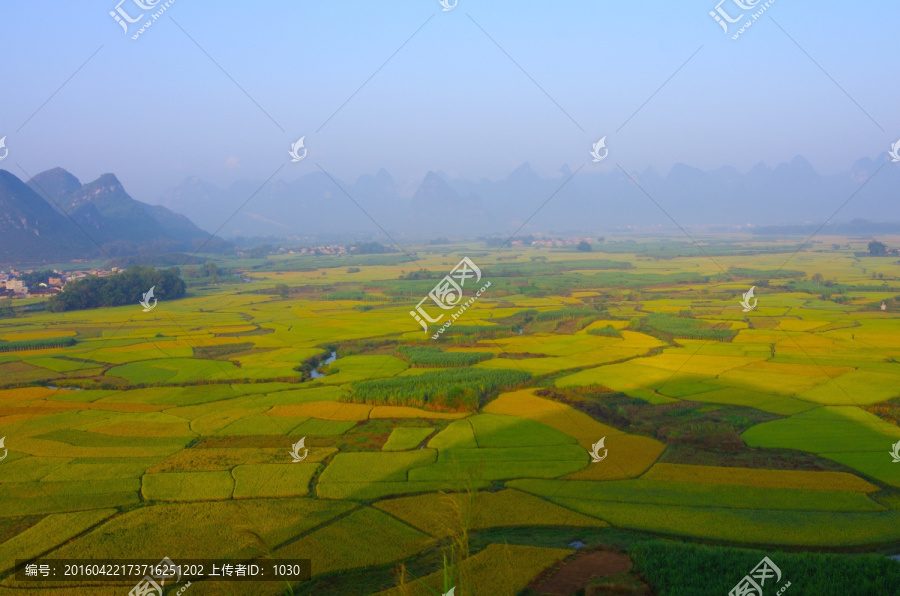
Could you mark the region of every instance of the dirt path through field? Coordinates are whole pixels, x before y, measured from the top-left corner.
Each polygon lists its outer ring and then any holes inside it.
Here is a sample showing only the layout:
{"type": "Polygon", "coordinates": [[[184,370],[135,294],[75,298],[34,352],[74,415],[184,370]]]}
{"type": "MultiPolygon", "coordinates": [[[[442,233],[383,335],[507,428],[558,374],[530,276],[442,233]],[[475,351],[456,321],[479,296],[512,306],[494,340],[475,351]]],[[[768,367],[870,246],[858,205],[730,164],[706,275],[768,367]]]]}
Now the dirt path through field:
{"type": "Polygon", "coordinates": [[[535,589],[539,594],[549,596],[570,596],[586,586],[590,580],[599,577],[623,574],[628,572],[632,566],[630,559],[625,555],[604,551],[595,551],[579,555],[563,564],[558,570],[538,585],[535,589]]]}

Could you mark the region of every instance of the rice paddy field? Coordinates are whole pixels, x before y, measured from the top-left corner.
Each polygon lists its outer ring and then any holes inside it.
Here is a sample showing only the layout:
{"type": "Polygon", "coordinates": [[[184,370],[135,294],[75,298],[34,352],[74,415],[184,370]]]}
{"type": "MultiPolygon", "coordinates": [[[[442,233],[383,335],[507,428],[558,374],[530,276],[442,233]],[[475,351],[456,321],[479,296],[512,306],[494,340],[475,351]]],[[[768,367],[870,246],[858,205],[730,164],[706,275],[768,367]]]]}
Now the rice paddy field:
{"type": "Polygon", "coordinates": [[[759,242],[748,238],[710,241],[700,257],[681,243],[604,242],[588,253],[562,248],[486,248],[481,244],[418,247],[412,255],[318,256],[284,255],[230,262],[250,283],[192,285],[186,297],[145,312],[134,306],[54,313],[40,311],[0,320],[0,343],[23,342],[0,354],[0,432],[7,454],[0,464],[0,596],[126,594],[136,582],[23,582],[12,574],[18,559],[310,559],[312,579],[292,582],[193,582],[189,594],[421,595],[533,595],[592,553],[615,553],[631,562],[623,572],[590,576],[570,594],[726,594],[764,555],[781,568],[793,594],[900,594],[900,505],[900,464],[889,454],[900,438],[900,269],[895,258],[862,256],[867,239],[818,238],[800,251],[795,241],[759,242]],[[435,332],[449,314],[426,333],[409,312],[466,255],[492,284],[441,335],[435,332]],[[741,308],[741,296],[753,285],[758,302],[752,310],[741,308]]]}

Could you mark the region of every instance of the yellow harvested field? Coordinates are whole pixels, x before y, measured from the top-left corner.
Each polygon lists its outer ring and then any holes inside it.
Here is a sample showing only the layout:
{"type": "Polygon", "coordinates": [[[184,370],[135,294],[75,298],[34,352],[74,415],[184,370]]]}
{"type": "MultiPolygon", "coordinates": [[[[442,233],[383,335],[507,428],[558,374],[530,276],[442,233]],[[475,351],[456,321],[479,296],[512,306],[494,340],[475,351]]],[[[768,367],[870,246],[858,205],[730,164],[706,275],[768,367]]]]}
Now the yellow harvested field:
{"type": "Polygon", "coordinates": [[[186,421],[180,424],[157,422],[145,422],[134,420],[136,421],[127,421],[117,422],[104,426],[92,428],[92,432],[107,435],[129,437],[176,437],[193,436],[186,421]]]}
{"type": "Polygon", "coordinates": [[[454,527],[459,527],[461,520],[469,520],[469,529],[476,530],[499,527],[550,526],[595,527],[606,527],[607,523],[558,506],[538,497],[512,489],[506,489],[496,493],[488,492],[478,492],[471,496],[466,492],[439,495],[427,494],[385,500],[377,503],[376,507],[433,536],[442,537],[449,535],[454,527]]]}
{"type": "Polygon", "coordinates": [[[43,457],[56,457],[63,452],[67,457],[80,458],[143,458],[166,457],[182,449],[181,445],[174,445],[139,447],[97,447],[75,446],[66,443],[55,441],[25,437],[18,440],[16,446],[17,452],[43,457]]]}
{"type": "Polygon", "coordinates": [[[86,511],[51,514],[41,519],[38,523],[0,544],[0,573],[6,573],[14,569],[16,559],[36,557],[50,549],[75,537],[79,534],[104,521],[117,513],[115,509],[98,509],[93,511],[86,511]]]}
{"type": "MultiPolygon", "coordinates": [[[[253,331],[257,328],[256,325],[239,325],[233,325],[217,327],[211,327],[207,330],[213,334],[238,333],[244,333],[253,331]]],[[[232,342],[236,340],[232,338],[232,342]]]]}
{"type": "MultiPolygon", "coordinates": [[[[285,448],[229,448],[195,448],[185,449],[160,462],[147,470],[147,473],[230,470],[239,465],[284,463],[289,456],[285,448]]],[[[311,448],[305,462],[320,462],[338,451],[336,448],[326,448],[311,448]]]]}
{"type": "Polygon", "coordinates": [[[598,463],[591,463],[585,468],[564,477],[569,480],[612,480],[634,478],[638,477],[654,464],[667,446],[649,437],[620,433],[606,437],[605,448],[609,450],[607,457],[598,463]]]}
{"type": "Polygon", "coordinates": [[[634,348],[649,349],[665,345],[661,341],[649,335],[633,331],[622,330],[622,337],[628,347],[634,348]]]}
{"type": "Polygon", "coordinates": [[[372,419],[391,419],[395,418],[400,419],[414,418],[433,419],[446,419],[453,420],[466,417],[470,415],[469,413],[443,412],[430,411],[412,407],[400,406],[376,406],[371,409],[368,417],[372,419]]]}
{"type": "Polygon", "coordinates": [[[0,390],[0,403],[4,403],[5,400],[17,401],[22,400],[33,400],[46,399],[63,390],[56,390],[43,387],[25,387],[21,388],[0,390]]]}
{"type": "Polygon", "coordinates": [[[629,325],[629,321],[615,320],[605,320],[601,319],[593,322],[577,333],[585,333],[591,329],[604,328],[608,326],[611,326],[616,329],[621,330],[629,325]]]}
{"type": "Polygon", "coordinates": [[[743,368],[732,370],[718,376],[716,380],[721,385],[731,386],[774,394],[792,396],[815,387],[820,384],[827,382],[828,378],[823,375],[819,377],[778,373],[780,372],[755,370],[752,365],[743,368]]]}
{"type": "Polygon", "coordinates": [[[763,373],[769,372],[821,378],[826,376],[833,378],[855,370],[853,367],[831,366],[823,366],[812,364],[803,364],[768,362],[758,362],[750,366],[746,366],[745,370],[753,371],[763,373]]]}
{"type": "Polygon", "coordinates": [[[775,470],[678,464],[658,463],[640,478],[647,480],[715,484],[739,486],[790,489],[801,489],[831,491],[851,491],[867,493],[876,492],[880,489],[861,478],[844,472],[787,470],[775,470]]]}
{"type": "Polygon", "coordinates": [[[733,356],[719,356],[697,355],[690,353],[681,353],[673,354],[669,353],[647,358],[638,359],[634,361],[635,364],[657,368],[675,372],[709,375],[718,375],[730,370],[749,365],[763,360],[763,358],[753,358],[733,356]]]}
{"type": "Polygon", "coordinates": [[[808,321],[792,319],[785,319],[780,321],[780,322],[776,329],[787,331],[809,331],[821,327],[828,326],[828,321],[808,321]]]}
{"type": "Polygon", "coordinates": [[[589,416],[564,404],[534,395],[534,389],[526,389],[502,394],[483,408],[483,412],[524,417],[544,424],[575,438],[584,447],[589,449],[600,437],[624,433],[618,429],[598,422],[589,416]]]}
{"type": "Polygon", "coordinates": [[[98,401],[93,403],[85,404],[77,404],[82,406],[82,409],[89,410],[132,413],[155,412],[169,408],[170,406],[163,405],[132,403],[107,403],[98,401]]]}
{"type": "Polygon", "coordinates": [[[483,408],[483,412],[521,416],[542,423],[575,438],[584,449],[590,450],[593,444],[606,436],[605,445],[610,454],[601,462],[593,464],[565,478],[581,480],[605,480],[633,478],[642,474],[656,461],[665,448],[664,444],[648,437],[632,435],[596,421],[587,415],[566,405],[534,395],[532,388],[503,394],[483,408]]]}
{"type": "Polygon", "coordinates": [[[308,417],[336,421],[357,421],[367,419],[373,406],[368,404],[358,404],[328,401],[319,401],[296,404],[291,404],[275,406],[267,413],[272,416],[304,418],[308,417]]]}

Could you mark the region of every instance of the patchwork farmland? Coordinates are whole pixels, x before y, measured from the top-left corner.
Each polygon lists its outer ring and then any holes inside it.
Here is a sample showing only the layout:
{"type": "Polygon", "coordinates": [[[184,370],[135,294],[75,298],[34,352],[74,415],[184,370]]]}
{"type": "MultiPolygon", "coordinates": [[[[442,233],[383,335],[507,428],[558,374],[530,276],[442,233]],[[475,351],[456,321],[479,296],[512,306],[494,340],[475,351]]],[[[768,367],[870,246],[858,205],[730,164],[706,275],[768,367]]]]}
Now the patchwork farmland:
{"type": "Polygon", "coordinates": [[[444,593],[448,577],[461,595],[534,594],[591,552],[616,553],[629,562],[620,572],[586,579],[578,594],[724,594],[765,555],[775,562],[801,595],[832,584],[837,574],[866,594],[900,594],[900,566],[887,557],[900,552],[900,468],[888,452],[900,439],[900,283],[894,259],[859,256],[860,242],[821,238],[782,266],[797,246],[730,242],[711,260],[669,252],[656,244],[603,254],[519,247],[483,252],[477,244],[418,248],[416,264],[396,255],[312,257],[288,255],[233,262],[250,283],[192,283],[186,296],[145,312],[135,305],[56,313],[36,311],[0,323],[0,372],[0,432],[9,453],[0,466],[0,594],[123,595],[134,585],[93,582],[21,583],[12,573],[17,558],[147,559],[311,559],[312,579],[298,582],[195,582],[189,594],[402,595],[444,593]],[[435,341],[409,314],[417,302],[466,255],[493,284],[435,341]],[[746,312],[739,299],[753,285],[758,305],[746,312]],[[293,462],[290,448],[301,439],[307,453],[293,462]],[[824,253],[819,240],[848,247],[824,253]],[[591,458],[601,438],[603,459],[591,458]]]}

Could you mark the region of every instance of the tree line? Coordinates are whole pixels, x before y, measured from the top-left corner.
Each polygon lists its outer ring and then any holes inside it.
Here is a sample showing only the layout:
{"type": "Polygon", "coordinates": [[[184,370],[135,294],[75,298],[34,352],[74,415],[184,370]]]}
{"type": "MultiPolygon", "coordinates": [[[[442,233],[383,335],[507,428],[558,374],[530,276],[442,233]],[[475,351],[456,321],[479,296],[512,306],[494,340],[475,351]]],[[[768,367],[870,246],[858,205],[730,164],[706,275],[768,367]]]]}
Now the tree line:
{"type": "Polygon", "coordinates": [[[146,266],[135,265],[122,272],[103,277],[92,275],[67,283],[61,292],[51,297],[48,303],[48,309],[53,312],[88,309],[109,306],[120,306],[128,304],[137,304],[143,299],[143,295],[153,287],[155,298],[159,301],[181,298],[185,295],[186,287],[184,280],[180,276],[180,271],[177,267],[161,270],[146,266]]]}

